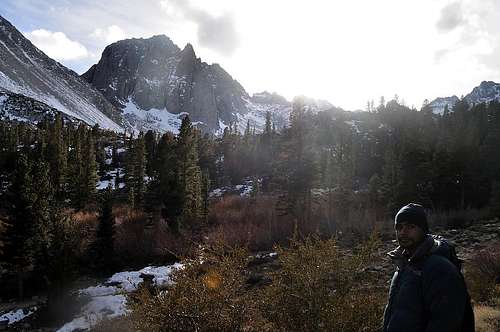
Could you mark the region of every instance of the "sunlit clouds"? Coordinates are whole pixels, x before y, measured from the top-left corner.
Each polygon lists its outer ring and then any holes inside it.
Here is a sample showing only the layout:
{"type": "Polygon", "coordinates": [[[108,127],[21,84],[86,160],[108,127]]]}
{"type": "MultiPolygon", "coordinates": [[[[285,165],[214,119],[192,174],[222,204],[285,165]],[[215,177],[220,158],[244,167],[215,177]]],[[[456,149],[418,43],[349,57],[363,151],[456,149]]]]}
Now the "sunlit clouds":
{"type": "Polygon", "coordinates": [[[265,90],[278,92],[289,99],[300,94],[329,101],[335,105],[351,110],[362,109],[368,100],[378,101],[381,95],[389,99],[396,94],[410,106],[420,107],[424,99],[433,99],[439,96],[467,94],[483,80],[500,81],[500,3],[495,0],[392,0],[380,1],[358,0],[345,1],[225,0],[146,0],[138,2],[115,0],[103,2],[96,0],[74,1],[70,4],[65,0],[42,1],[28,0],[22,1],[6,0],[1,4],[0,13],[17,26],[41,49],[80,73],[95,63],[106,45],[124,38],[144,38],[159,34],[167,34],[181,49],[188,43],[192,44],[198,57],[209,63],[219,63],[251,93],[265,90]],[[32,33],[39,30],[49,32],[44,38],[32,33]]]}
{"type": "Polygon", "coordinates": [[[88,57],[89,53],[85,46],[76,41],[71,40],[62,32],[54,32],[43,29],[38,29],[24,34],[36,46],[45,52],[49,56],[59,61],[80,59],[88,57]]]}

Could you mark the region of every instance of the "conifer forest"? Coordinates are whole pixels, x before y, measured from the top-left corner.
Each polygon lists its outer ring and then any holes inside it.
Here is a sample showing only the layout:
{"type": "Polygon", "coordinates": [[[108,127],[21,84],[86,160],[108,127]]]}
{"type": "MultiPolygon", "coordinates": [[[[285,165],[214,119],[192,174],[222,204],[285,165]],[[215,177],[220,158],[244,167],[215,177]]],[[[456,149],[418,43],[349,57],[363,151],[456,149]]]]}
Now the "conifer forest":
{"type": "MultiPolygon", "coordinates": [[[[268,112],[263,132],[256,132],[249,121],[244,133],[229,125],[221,136],[203,133],[184,117],[178,134],[153,132],[117,133],[69,120],[59,115],[31,125],[20,122],[0,122],[0,248],[2,256],[2,297],[26,298],[41,293],[47,294],[47,317],[59,315],[70,290],[81,275],[103,277],[125,269],[136,269],[149,264],[167,264],[194,257],[197,247],[226,246],[256,252],[276,249],[276,245],[294,248],[292,238],[312,236],[324,239],[339,236],[361,242],[367,240],[373,232],[392,229],[391,218],[400,206],[409,201],[418,201],[439,217],[432,222],[438,227],[459,227],[471,222],[467,216],[474,212],[480,218],[500,216],[500,103],[469,105],[463,100],[442,115],[436,115],[424,104],[421,110],[411,109],[394,99],[362,112],[353,113],[335,109],[311,113],[299,98],[295,98],[288,126],[277,128],[268,112]]],[[[143,310],[159,300],[149,299],[133,313],[151,318],[143,310]]],[[[213,330],[233,330],[235,321],[223,326],[218,320],[213,330]]],[[[233,252],[231,269],[236,269],[242,258],[233,252]]],[[[263,330],[262,317],[251,324],[263,330]]],[[[194,282],[185,288],[183,278],[178,288],[187,292],[194,282]]],[[[330,250],[326,246],[309,250],[330,250]]]]}

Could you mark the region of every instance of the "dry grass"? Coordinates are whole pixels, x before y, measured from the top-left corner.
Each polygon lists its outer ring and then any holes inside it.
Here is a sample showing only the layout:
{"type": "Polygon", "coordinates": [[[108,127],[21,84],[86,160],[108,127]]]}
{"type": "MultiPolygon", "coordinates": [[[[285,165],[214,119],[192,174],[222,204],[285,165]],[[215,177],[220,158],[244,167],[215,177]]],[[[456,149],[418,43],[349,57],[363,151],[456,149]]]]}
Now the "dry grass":
{"type": "Polygon", "coordinates": [[[94,241],[95,237],[95,232],[98,222],[98,216],[97,212],[85,211],[79,211],[71,214],[71,211],[67,211],[70,216],[72,224],[73,230],[75,236],[78,240],[76,244],[75,252],[78,257],[84,256],[90,244],[94,241]]]}
{"type": "Polygon", "coordinates": [[[208,233],[207,237],[210,244],[221,242],[233,247],[238,246],[242,246],[252,250],[270,250],[275,243],[286,243],[293,233],[294,227],[294,222],[290,217],[286,216],[281,217],[277,215],[275,207],[277,198],[269,196],[261,196],[255,199],[245,199],[238,196],[227,196],[214,204],[210,212],[209,219],[211,225],[211,229],[208,233]]]}
{"type": "Polygon", "coordinates": [[[488,306],[479,305],[474,307],[475,320],[476,324],[476,332],[495,332],[500,331],[500,309],[488,306]]]}
{"type": "Polygon", "coordinates": [[[500,245],[497,245],[478,252],[469,260],[466,278],[471,296],[476,302],[485,303],[492,303],[500,298],[500,290],[497,283],[500,276],[500,245]]]}

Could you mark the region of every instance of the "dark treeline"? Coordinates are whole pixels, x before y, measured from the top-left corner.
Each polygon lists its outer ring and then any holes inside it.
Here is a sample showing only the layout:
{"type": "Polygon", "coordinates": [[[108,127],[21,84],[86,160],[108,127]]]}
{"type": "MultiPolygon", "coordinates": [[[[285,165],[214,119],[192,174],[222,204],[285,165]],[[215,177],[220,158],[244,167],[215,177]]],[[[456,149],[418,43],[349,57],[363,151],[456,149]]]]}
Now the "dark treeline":
{"type": "Polygon", "coordinates": [[[161,219],[173,235],[209,224],[211,204],[209,194],[212,189],[233,184],[252,183],[252,199],[261,196],[274,197],[277,216],[290,216],[301,229],[320,229],[324,223],[331,232],[339,224],[365,218],[358,211],[365,211],[375,221],[387,220],[397,207],[410,201],[418,201],[434,211],[490,208],[494,213],[500,204],[500,104],[495,102],[470,106],[463,100],[442,115],[435,115],[426,104],[418,111],[407,107],[394,100],[370,108],[369,112],[350,113],[338,110],[313,112],[298,98],[293,104],[289,125],[278,132],[271,120],[271,114],[267,115],[263,133],[256,133],[250,121],[244,133],[239,133],[234,125],[227,126],[221,138],[202,133],[191,125],[188,117],[184,118],[178,135],[149,132],[136,135],[119,134],[65,121],[61,117],[40,122],[36,127],[22,123],[0,123],[0,254],[7,269],[17,274],[19,296],[23,297],[23,282],[26,272],[38,271],[55,298],[81,266],[102,272],[117,266],[114,253],[115,221],[112,208],[120,203],[145,214],[149,226],[161,219]],[[72,254],[76,247],[72,233],[77,227],[72,217],[78,211],[98,211],[97,224],[85,248],[84,258],[72,254]]]}

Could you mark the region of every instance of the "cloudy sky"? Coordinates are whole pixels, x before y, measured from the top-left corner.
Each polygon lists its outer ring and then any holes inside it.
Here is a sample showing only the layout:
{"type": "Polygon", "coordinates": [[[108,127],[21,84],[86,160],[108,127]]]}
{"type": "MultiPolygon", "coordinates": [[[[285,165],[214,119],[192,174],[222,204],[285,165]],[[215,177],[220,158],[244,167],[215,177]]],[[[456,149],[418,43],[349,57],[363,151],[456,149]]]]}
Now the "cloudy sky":
{"type": "Polygon", "coordinates": [[[115,0],[1,0],[0,14],[13,24],[36,45],[50,56],[81,74],[99,60],[102,51],[106,45],[121,39],[166,34],[182,49],[187,42],[192,43],[199,58],[208,63],[219,63],[251,93],[265,90],[278,92],[289,99],[298,94],[328,100],[335,105],[352,110],[365,108],[367,100],[375,100],[376,105],[381,95],[390,100],[396,94],[410,106],[420,107],[424,99],[432,100],[436,97],[467,94],[484,79],[500,82],[500,0],[355,0],[345,1],[329,0],[147,0],[137,1],[115,0]]]}

